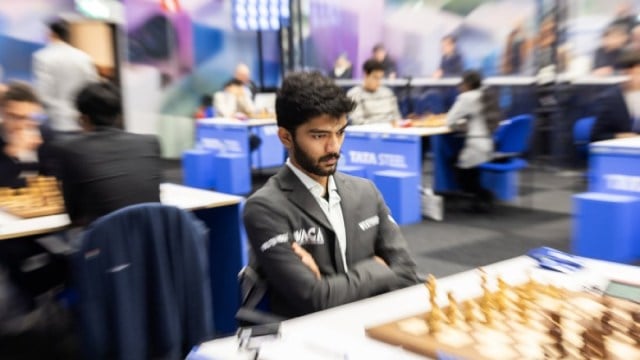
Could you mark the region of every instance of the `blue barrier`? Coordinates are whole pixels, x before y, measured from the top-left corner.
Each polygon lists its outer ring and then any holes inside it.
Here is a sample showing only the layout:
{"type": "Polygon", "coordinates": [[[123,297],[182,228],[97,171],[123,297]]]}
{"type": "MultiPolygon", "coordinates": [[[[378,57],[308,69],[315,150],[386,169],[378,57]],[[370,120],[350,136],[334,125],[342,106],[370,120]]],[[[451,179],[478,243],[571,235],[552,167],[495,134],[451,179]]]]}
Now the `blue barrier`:
{"type": "Polygon", "coordinates": [[[215,188],[217,191],[231,194],[243,195],[251,192],[251,176],[247,164],[247,156],[240,154],[224,154],[220,153],[215,156],[214,164],[215,166],[215,188]]]}
{"type": "Polygon", "coordinates": [[[633,196],[593,192],[574,195],[574,215],[572,241],[572,252],[577,255],[610,261],[629,263],[640,258],[640,243],[635,241],[639,230],[639,224],[636,219],[640,206],[640,198],[633,196]]]}
{"type": "Polygon", "coordinates": [[[396,222],[400,225],[404,225],[421,222],[421,213],[420,209],[421,203],[421,198],[419,189],[420,183],[420,177],[418,173],[392,170],[378,171],[374,173],[374,182],[380,191],[396,222]]]}
{"type": "Polygon", "coordinates": [[[184,184],[191,187],[206,189],[211,189],[215,187],[216,170],[214,166],[215,156],[212,151],[203,149],[191,149],[183,152],[182,163],[184,174],[184,184]]]}
{"type": "Polygon", "coordinates": [[[250,130],[261,139],[261,144],[256,151],[252,152],[252,168],[257,169],[268,168],[281,166],[285,161],[284,153],[285,154],[284,148],[277,134],[278,129],[277,125],[268,125],[264,126],[254,127],[250,130]]]}

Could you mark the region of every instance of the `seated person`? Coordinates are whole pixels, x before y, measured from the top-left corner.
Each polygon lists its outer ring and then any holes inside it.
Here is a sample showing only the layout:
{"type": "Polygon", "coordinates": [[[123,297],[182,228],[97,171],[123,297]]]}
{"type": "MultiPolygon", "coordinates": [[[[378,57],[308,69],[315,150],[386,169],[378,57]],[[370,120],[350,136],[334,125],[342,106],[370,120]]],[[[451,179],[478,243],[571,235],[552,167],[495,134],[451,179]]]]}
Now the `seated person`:
{"type": "Polygon", "coordinates": [[[492,159],[492,154],[494,149],[492,134],[501,119],[500,111],[497,99],[486,89],[482,88],[482,78],[479,72],[473,71],[468,71],[463,74],[462,81],[459,87],[460,93],[447,115],[447,125],[454,130],[460,131],[464,137],[464,145],[455,160],[457,182],[463,191],[474,195],[473,210],[488,210],[493,201],[493,193],[481,186],[480,171],[477,166],[492,159]]]}
{"type": "Polygon", "coordinates": [[[82,89],[76,99],[76,107],[80,114],[80,121],[83,133],[55,144],[56,152],[60,162],[60,170],[63,186],[63,195],[67,212],[73,224],[77,226],[84,226],[104,215],[127,206],[140,203],[160,201],[159,187],[162,177],[159,142],[155,136],[129,133],[121,130],[115,126],[119,121],[122,111],[121,98],[119,89],[110,83],[92,83],[82,89]]]}
{"type": "Polygon", "coordinates": [[[7,88],[0,100],[0,106],[2,118],[0,125],[0,187],[21,187],[25,185],[25,175],[55,175],[55,162],[50,152],[49,143],[51,132],[48,128],[40,126],[37,118],[43,112],[35,93],[29,85],[17,82],[8,83],[7,88]]]}
{"type": "Polygon", "coordinates": [[[382,85],[381,84],[384,74],[384,68],[383,64],[375,60],[367,60],[363,65],[363,70],[365,74],[363,85],[353,87],[347,92],[347,96],[351,98],[356,104],[356,109],[350,114],[351,123],[356,125],[374,123],[389,123],[402,118],[396,97],[391,89],[382,85]]]}
{"type": "Polygon", "coordinates": [[[608,28],[607,28],[602,36],[601,45],[596,51],[593,63],[593,74],[601,76],[612,75],[618,70],[618,61],[628,41],[628,34],[625,28],[620,26],[613,26],[608,28]]]}
{"type": "Polygon", "coordinates": [[[436,78],[458,76],[462,74],[464,66],[462,57],[457,48],[457,41],[456,37],[452,35],[449,35],[442,38],[441,43],[441,48],[442,54],[439,68],[434,72],[433,77],[436,78]]]}
{"type": "Polygon", "coordinates": [[[247,200],[243,217],[251,247],[250,266],[265,278],[269,290],[271,310],[275,314],[286,317],[298,316],[340,305],[418,283],[416,268],[399,228],[393,219],[379,192],[370,181],[336,172],[347,121],[347,115],[356,105],[332,81],[317,73],[294,73],[286,77],[277,96],[276,105],[279,138],[288,151],[289,157],[286,164],[259,190],[247,200]]]}
{"type": "Polygon", "coordinates": [[[597,106],[596,115],[596,120],[592,129],[591,136],[591,141],[597,141],[617,138],[632,137],[637,136],[640,132],[640,51],[636,50],[631,50],[623,53],[618,62],[618,66],[628,78],[626,82],[618,86],[613,86],[605,90],[601,93],[596,101],[597,106]]]}
{"type": "Polygon", "coordinates": [[[372,56],[371,60],[374,60],[381,63],[383,67],[384,73],[385,78],[393,79],[397,77],[397,66],[395,61],[389,56],[385,47],[382,43],[379,43],[374,46],[372,50],[372,56]]]}
{"type": "MultiPolygon", "coordinates": [[[[10,82],[0,98],[0,112],[2,120],[0,124],[0,187],[25,187],[25,175],[55,175],[55,162],[50,152],[48,136],[50,132],[41,127],[36,119],[42,110],[41,106],[32,88],[28,84],[17,82],[10,82]]],[[[7,268],[11,283],[17,290],[19,301],[28,312],[36,306],[36,298],[62,284],[66,277],[66,268],[64,262],[53,256],[40,244],[38,237],[21,237],[12,239],[0,240],[0,268],[7,268]]],[[[1,300],[8,301],[0,306],[0,319],[8,312],[10,294],[5,290],[7,296],[1,300]]],[[[2,321],[0,321],[0,333],[4,331],[2,321]]]]}
{"type": "Polygon", "coordinates": [[[352,64],[347,58],[345,54],[340,54],[335,62],[334,67],[330,73],[330,77],[334,79],[352,79],[352,64]]]}
{"type": "Polygon", "coordinates": [[[253,106],[244,89],[244,86],[242,82],[236,79],[231,79],[224,86],[223,91],[216,92],[214,96],[214,106],[217,116],[228,118],[239,117],[245,117],[249,116],[255,112],[253,106]]]}
{"type": "Polygon", "coordinates": [[[196,119],[210,118],[215,117],[215,110],[213,107],[213,97],[208,94],[201,96],[200,105],[196,111],[195,116],[196,119]]]}

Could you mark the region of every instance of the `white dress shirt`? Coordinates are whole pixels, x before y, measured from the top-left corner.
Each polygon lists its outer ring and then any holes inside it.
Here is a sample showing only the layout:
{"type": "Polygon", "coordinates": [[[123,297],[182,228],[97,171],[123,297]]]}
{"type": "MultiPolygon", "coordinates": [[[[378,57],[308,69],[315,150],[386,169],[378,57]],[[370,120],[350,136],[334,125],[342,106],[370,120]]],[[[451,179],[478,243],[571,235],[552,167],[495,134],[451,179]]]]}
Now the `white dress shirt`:
{"type": "Polygon", "coordinates": [[[329,192],[328,201],[324,198],[325,190],[323,186],[297,168],[287,159],[286,164],[302,182],[316,200],[334,230],[342,258],[345,271],[348,271],[346,260],[346,231],[341,206],[340,207],[341,198],[338,193],[336,184],[333,176],[329,176],[328,181],[328,190],[329,192]]]}

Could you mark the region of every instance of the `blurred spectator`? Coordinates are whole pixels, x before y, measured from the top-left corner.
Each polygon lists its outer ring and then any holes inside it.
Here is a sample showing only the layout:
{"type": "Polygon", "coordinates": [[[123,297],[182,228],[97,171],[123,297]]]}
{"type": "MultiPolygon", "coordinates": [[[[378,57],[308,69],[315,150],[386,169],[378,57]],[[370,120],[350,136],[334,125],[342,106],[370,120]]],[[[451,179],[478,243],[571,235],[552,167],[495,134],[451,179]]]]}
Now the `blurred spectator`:
{"type": "Polygon", "coordinates": [[[83,133],[55,143],[56,153],[59,157],[64,199],[67,212],[73,224],[77,226],[84,226],[104,215],[127,206],[140,203],[160,201],[159,187],[162,177],[160,158],[160,147],[156,136],[127,133],[117,128],[122,112],[121,98],[119,89],[110,83],[92,83],[83,88],[77,96],[76,105],[79,112],[83,133]]]}
{"type": "Polygon", "coordinates": [[[475,71],[466,71],[462,77],[462,82],[459,87],[460,93],[447,116],[447,125],[455,131],[461,134],[464,139],[463,147],[456,156],[455,162],[458,183],[463,191],[474,195],[474,202],[471,210],[478,211],[489,210],[493,202],[493,193],[482,186],[480,172],[477,166],[491,160],[493,151],[493,140],[492,135],[493,131],[501,120],[501,115],[497,98],[490,90],[482,87],[482,75],[475,71]]]}
{"type": "Polygon", "coordinates": [[[225,83],[223,90],[219,91],[214,94],[214,105],[217,116],[228,118],[239,117],[247,117],[254,113],[254,107],[248,96],[243,83],[237,79],[234,78],[225,83]]]}
{"type": "MultiPolygon", "coordinates": [[[[52,175],[54,162],[52,160],[46,132],[41,132],[36,118],[41,109],[35,94],[29,85],[17,82],[10,82],[0,101],[0,113],[2,117],[0,124],[0,186],[20,187],[25,185],[24,175],[37,174],[52,175]]],[[[36,305],[36,298],[63,283],[66,276],[64,265],[48,253],[33,236],[0,241],[0,265],[8,270],[10,281],[17,289],[25,312],[30,312],[36,305]]],[[[6,330],[3,316],[6,309],[0,300],[0,336],[6,330]]],[[[28,328],[33,321],[23,324],[28,328]]],[[[11,294],[0,294],[8,296],[11,294]]]]}
{"type": "Polygon", "coordinates": [[[624,74],[628,76],[628,80],[623,84],[606,89],[603,93],[601,93],[596,101],[597,106],[596,117],[596,121],[592,130],[591,137],[592,142],[614,138],[635,137],[640,133],[640,51],[627,51],[623,53],[619,60],[619,67],[624,74]]]}
{"type": "Polygon", "coordinates": [[[215,110],[213,106],[213,98],[210,94],[206,94],[201,97],[200,101],[200,105],[196,111],[195,116],[196,119],[211,118],[216,116],[215,110]]]}
{"type": "Polygon", "coordinates": [[[251,80],[251,75],[249,67],[245,63],[241,63],[236,66],[234,73],[234,79],[239,80],[245,92],[246,96],[245,98],[249,101],[251,105],[253,100],[255,96],[258,91],[256,84],[251,80]]]}
{"type": "Polygon", "coordinates": [[[513,74],[521,74],[523,73],[527,57],[529,53],[529,44],[524,30],[524,26],[520,21],[508,35],[501,64],[501,72],[508,75],[513,74]]]}
{"type": "Polygon", "coordinates": [[[535,41],[534,55],[535,73],[550,66],[555,66],[556,62],[554,58],[554,50],[553,48],[556,41],[556,22],[553,14],[548,14],[543,19],[540,25],[538,35],[535,41]]]}
{"type": "Polygon", "coordinates": [[[618,60],[624,48],[627,44],[628,38],[628,34],[625,28],[621,26],[613,26],[604,31],[601,41],[601,45],[597,50],[594,57],[594,61],[592,74],[601,76],[612,75],[617,70],[618,60]]]}
{"type": "Polygon", "coordinates": [[[636,25],[631,31],[629,45],[628,43],[627,49],[630,50],[640,50],[640,25],[636,25]]]}
{"type": "Polygon", "coordinates": [[[353,75],[352,68],[352,63],[348,59],[344,53],[338,56],[335,62],[332,70],[329,74],[331,78],[336,79],[351,79],[353,75]]]}
{"type": "Polygon", "coordinates": [[[381,123],[388,123],[401,118],[397,100],[392,90],[387,87],[380,85],[384,76],[384,65],[376,60],[371,59],[364,62],[363,69],[365,75],[363,85],[353,87],[346,94],[356,102],[356,107],[350,116],[352,124],[381,123]]]}
{"type": "Polygon", "coordinates": [[[629,34],[634,27],[638,24],[637,15],[636,15],[633,3],[630,1],[625,0],[618,3],[615,13],[615,17],[607,27],[607,28],[615,26],[617,27],[621,27],[629,34]]]}
{"type": "Polygon", "coordinates": [[[383,44],[378,44],[373,47],[372,54],[372,60],[374,60],[381,63],[383,67],[384,73],[384,77],[393,79],[397,77],[397,66],[395,62],[388,54],[386,49],[383,44]]]}
{"type": "Polygon", "coordinates": [[[54,131],[63,132],[70,132],[79,131],[80,127],[77,121],[77,114],[73,102],[76,94],[83,86],[90,82],[97,81],[98,75],[91,58],[86,54],[68,44],[69,34],[68,24],[63,20],[57,20],[49,24],[49,37],[50,43],[44,48],[34,53],[33,58],[34,85],[49,117],[49,125],[54,131]]]}
{"type": "Polygon", "coordinates": [[[464,68],[463,59],[457,48],[457,41],[456,37],[452,35],[449,35],[442,38],[441,43],[441,49],[442,53],[440,67],[434,72],[433,77],[437,78],[454,76],[458,76],[462,74],[464,68]]]}
{"type": "Polygon", "coordinates": [[[20,187],[25,185],[25,176],[41,174],[46,175],[55,175],[55,164],[49,146],[51,134],[47,128],[41,126],[38,120],[41,116],[42,109],[34,92],[30,86],[24,83],[16,82],[11,82],[7,86],[0,101],[0,107],[2,118],[0,125],[0,171],[0,186],[20,187]]]}

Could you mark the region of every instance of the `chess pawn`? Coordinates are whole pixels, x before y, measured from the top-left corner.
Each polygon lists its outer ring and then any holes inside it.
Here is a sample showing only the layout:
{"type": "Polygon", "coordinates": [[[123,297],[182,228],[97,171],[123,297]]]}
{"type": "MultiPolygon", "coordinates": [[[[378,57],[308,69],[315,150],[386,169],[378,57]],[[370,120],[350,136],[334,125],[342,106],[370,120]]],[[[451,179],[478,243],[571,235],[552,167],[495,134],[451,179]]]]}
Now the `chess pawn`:
{"type": "Polygon", "coordinates": [[[465,320],[467,323],[471,323],[475,321],[476,320],[474,312],[474,308],[473,301],[469,300],[468,300],[463,303],[463,313],[465,320]]]}
{"type": "Polygon", "coordinates": [[[452,292],[448,292],[447,295],[449,302],[449,304],[445,311],[448,321],[451,325],[455,325],[457,320],[458,308],[457,303],[454,297],[453,296],[452,292]]]}
{"type": "Polygon", "coordinates": [[[432,308],[431,312],[430,312],[427,320],[429,328],[429,332],[433,334],[434,333],[438,332],[441,328],[442,317],[442,310],[437,306],[436,306],[432,308]]]}

